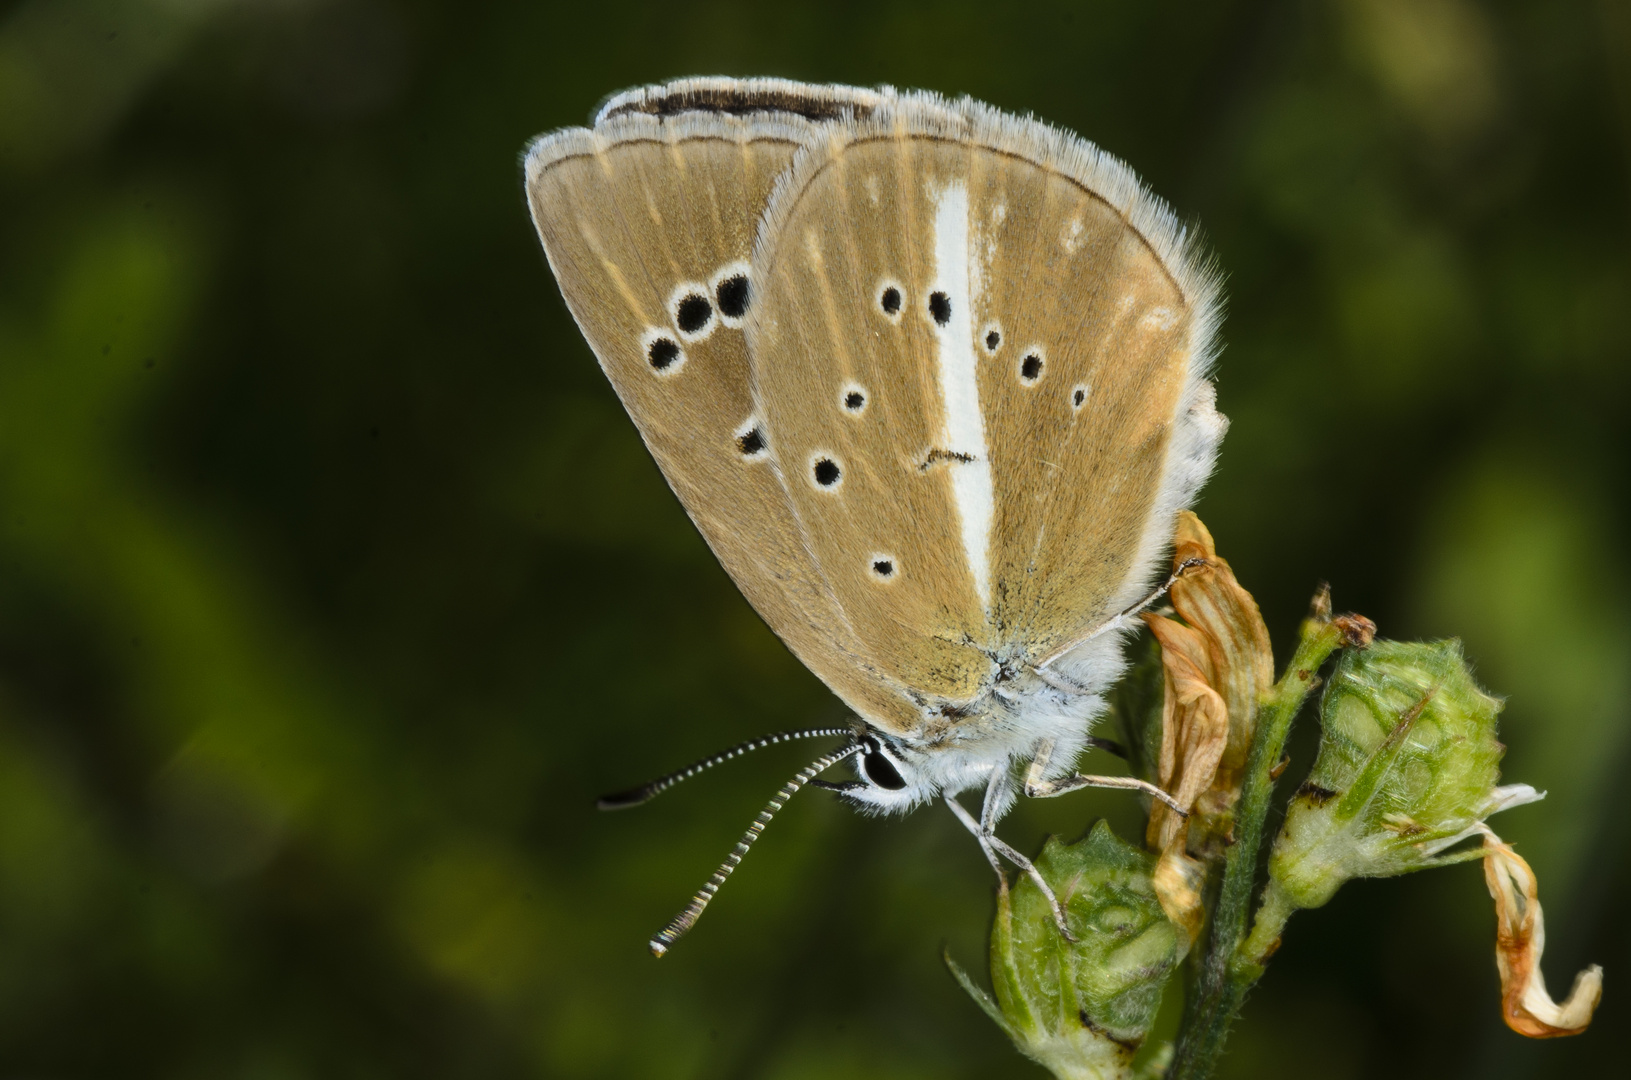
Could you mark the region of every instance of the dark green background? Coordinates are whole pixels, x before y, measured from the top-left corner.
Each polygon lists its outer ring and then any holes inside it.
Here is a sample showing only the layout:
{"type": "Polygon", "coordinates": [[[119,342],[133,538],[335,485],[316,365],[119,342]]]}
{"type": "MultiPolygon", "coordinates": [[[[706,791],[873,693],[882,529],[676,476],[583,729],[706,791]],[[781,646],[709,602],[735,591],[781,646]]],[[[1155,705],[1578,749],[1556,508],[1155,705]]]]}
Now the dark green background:
{"type": "MultiPolygon", "coordinates": [[[[415,3],[368,0],[25,2],[0,12],[0,1077],[56,1078],[1034,1076],[942,970],[940,943],[978,970],[993,883],[977,848],[941,810],[889,822],[856,818],[819,792],[795,799],[691,938],[659,964],[643,948],[810,747],[772,749],[637,813],[597,817],[591,798],[757,732],[839,720],[841,709],[747,609],[670,496],[568,317],[524,214],[516,156],[533,133],[583,120],[598,97],[627,85],[691,73],[763,74],[963,92],[1073,128],[1124,158],[1209,237],[1229,284],[1219,402],[1234,424],[1200,511],[1264,611],[1282,655],[1318,579],[1393,637],[1461,634],[1486,686],[1507,696],[1505,776],[1551,794],[1493,822],[1539,872],[1555,993],[1588,961],[1607,965],[1607,997],[1591,1034],[1528,1044],[1499,1025],[1491,906],[1476,865],[1346,888],[1328,908],[1299,916],[1239,1029],[1225,1072],[1235,1077],[1542,1077],[1631,1072],[1627,1040],[1631,634],[1626,536],[1631,326],[1631,15],[1625,4],[1419,0],[1066,4],[415,3]]],[[[1099,793],[1020,808],[1004,830],[1022,849],[1106,815],[1127,836],[1139,825],[1133,800],[1099,793]]]]}

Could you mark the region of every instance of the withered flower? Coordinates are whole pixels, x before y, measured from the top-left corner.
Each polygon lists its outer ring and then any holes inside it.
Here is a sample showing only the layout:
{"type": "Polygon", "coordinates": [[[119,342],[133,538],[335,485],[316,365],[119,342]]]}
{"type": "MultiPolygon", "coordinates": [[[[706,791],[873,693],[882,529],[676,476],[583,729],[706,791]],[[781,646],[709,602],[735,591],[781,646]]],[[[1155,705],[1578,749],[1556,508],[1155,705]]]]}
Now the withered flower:
{"type": "Polygon", "coordinates": [[[1577,974],[1569,995],[1561,1004],[1554,1002],[1547,990],[1540,966],[1545,940],[1543,913],[1538,898],[1538,883],[1530,866],[1484,824],[1477,827],[1483,838],[1485,880],[1496,905],[1497,925],[1496,960],[1502,983],[1503,1020],[1516,1033],[1533,1038],[1550,1038],[1579,1034],[1587,1029],[1602,993],[1602,968],[1592,964],[1577,974]]]}
{"type": "Polygon", "coordinates": [[[1181,620],[1146,614],[1145,620],[1160,645],[1166,683],[1157,783],[1192,813],[1188,824],[1163,804],[1156,803],[1148,825],[1147,842],[1163,855],[1155,873],[1156,889],[1171,919],[1196,934],[1202,920],[1200,891],[1205,859],[1213,856],[1232,831],[1232,812],[1238,798],[1253,734],[1257,704],[1273,683],[1272,657],[1267,630],[1254,599],[1236,580],[1228,563],[1216,555],[1213,539],[1198,517],[1187,511],[1179,515],[1175,538],[1174,567],[1197,561],[1170,589],[1171,604],[1181,620]]]}

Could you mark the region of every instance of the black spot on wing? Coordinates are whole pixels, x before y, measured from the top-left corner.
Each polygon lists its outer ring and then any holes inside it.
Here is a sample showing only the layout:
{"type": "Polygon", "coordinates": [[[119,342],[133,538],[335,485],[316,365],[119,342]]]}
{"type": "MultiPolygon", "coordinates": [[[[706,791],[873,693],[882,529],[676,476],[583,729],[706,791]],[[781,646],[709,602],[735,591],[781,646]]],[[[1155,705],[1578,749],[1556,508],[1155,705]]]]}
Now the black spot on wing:
{"type": "Polygon", "coordinates": [[[647,349],[647,358],[650,365],[655,371],[662,372],[666,371],[680,359],[681,353],[679,345],[672,338],[660,336],[652,340],[647,349]]]}
{"type": "Polygon", "coordinates": [[[718,285],[716,292],[716,299],[720,312],[725,316],[733,319],[742,317],[747,310],[750,300],[750,287],[748,278],[740,273],[727,278],[718,285]]]}
{"type": "Polygon", "coordinates": [[[684,334],[694,334],[706,327],[713,314],[713,307],[705,296],[693,293],[682,298],[677,305],[675,313],[676,325],[684,334]]]}
{"type": "Polygon", "coordinates": [[[951,316],[951,307],[950,300],[947,294],[941,291],[931,293],[928,302],[928,309],[935,323],[940,326],[944,326],[949,323],[951,316]]]}

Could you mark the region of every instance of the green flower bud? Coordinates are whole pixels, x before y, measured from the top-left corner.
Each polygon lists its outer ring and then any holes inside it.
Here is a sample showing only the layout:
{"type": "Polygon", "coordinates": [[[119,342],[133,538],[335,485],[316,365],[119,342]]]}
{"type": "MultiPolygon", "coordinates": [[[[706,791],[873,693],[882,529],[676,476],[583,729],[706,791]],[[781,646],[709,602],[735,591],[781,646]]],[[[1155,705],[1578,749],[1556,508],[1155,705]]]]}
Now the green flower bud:
{"type": "Polygon", "coordinates": [[[1369,648],[1344,652],[1325,692],[1321,709],[1322,737],[1316,764],[1290,804],[1269,863],[1270,882],[1246,954],[1256,959],[1271,951],[1285,920],[1294,909],[1323,906],[1343,883],[1355,877],[1385,877],[1482,856],[1479,848],[1445,857],[1439,853],[1473,834],[1489,814],[1543,797],[1528,785],[1497,787],[1499,760],[1505,750],[1495,737],[1501,701],[1483,692],[1472,679],[1457,640],[1434,643],[1375,642],[1369,648]]]}
{"type": "Polygon", "coordinates": [[[1070,845],[1050,838],[1035,866],[1065,906],[1074,943],[1060,935],[1047,899],[1030,879],[1022,877],[1012,892],[1000,890],[989,959],[996,998],[981,990],[949,956],[945,959],[954,976],[1025,1054],[1062,1078],[1105,1080],[1132,1076],[1132,1059],[1148,1035],[1160,1005],[1163,988],[1187,949],[1188,936],[1165,916],[1152,884],[1155,857],[1119,839],[1102,820],[1087,837],[1070,845]]]}

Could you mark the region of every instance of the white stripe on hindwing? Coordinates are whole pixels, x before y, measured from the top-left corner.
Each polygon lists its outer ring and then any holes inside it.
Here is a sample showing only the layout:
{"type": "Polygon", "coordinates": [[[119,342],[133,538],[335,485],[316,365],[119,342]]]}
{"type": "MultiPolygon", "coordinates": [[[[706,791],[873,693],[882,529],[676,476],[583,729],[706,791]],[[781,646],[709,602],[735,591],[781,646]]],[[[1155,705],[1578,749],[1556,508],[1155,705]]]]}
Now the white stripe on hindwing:
{"type": "MultiPolygon", "coordinates": [[[[943,327],[930,318],[938,344],[938,372],[945,416],[943,449],[966,459],[950,461],[952,485],[966,558],[977,592],[989,612],[990,604],[989,538],[994,509],[992,476],[979,396],[973,340],[973,308],[970,285],[968,194],[966,184],[957,181],[943,189],[937,201],[933,237],[934,268],[928,292],[943,291],[950,301],[951,317],[943,327]]],[[[918,301],[927,305],[928,295],[918,301]]]]}

